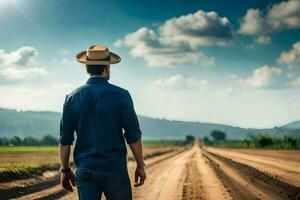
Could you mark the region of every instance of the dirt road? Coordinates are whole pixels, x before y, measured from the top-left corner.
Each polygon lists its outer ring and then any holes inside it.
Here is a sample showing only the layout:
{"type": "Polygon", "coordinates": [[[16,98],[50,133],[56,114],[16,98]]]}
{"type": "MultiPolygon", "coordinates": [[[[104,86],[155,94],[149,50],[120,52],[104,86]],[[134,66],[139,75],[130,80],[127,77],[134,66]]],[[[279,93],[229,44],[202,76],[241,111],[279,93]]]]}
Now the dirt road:
{"type": "MultiPolygon", "coordinates": [[[[177,200],[206,199],[210,200],[236,199],[241,200],[264,199],[268,200],[293,199],[300,199],[300,191],[298,183],[300,160],[297,152],[289,154],[284,158],[279,157],[280,152],[274,153],[268,152],[265,157],[262,152],[249,150],[245,151],[217,149],[210,148],[206,149],[201,148],[197,140],[192,147],[173,151],[147,159],[146,162],[147,179],[144,186],[137,188],[133,187],[133,199],[144,200],[177,200]]],[[[77,192],[67,193],[61,189],[57,177],[56,176],[43,180],[31,180],[32,184],[23,188],[15,188],[23,181],[16,182],[14,187],[4,189],[0,187],[0,194],[7,194],[6,197],[17,199],[77,199],[77,192]],[[14,191],[24,192],[15,195],[14,191]]],[[[128,167],[130,175],[134,174],[135,163],[130,161],[128,167]]]]}
{"type": "Polygon", "coordinates": [[[229,199],[230,195],[217,177],[212,168],[204,162],[205,160],[197,143],[196,142],[192,148],[170,159],[165,160],[147,169],[148,177],[149,177],[144,187],[134,189],[134,198],[137,199],[186,199],[184,200],[193,199],[229,199]]]}
{"type": "MultiPolygon", "coordinates": [[[[195,199],[209,199],[213,200],[220,199],[231,199],[231,195],[218,177],[211,166],[207,163],[206,159],[203,155],[198,143],[197,141],[192,147],[170,155],[166,155],[163,157],[158,157],[154,159],[146,161],[146,169],[148,177],[144,186],[136,188],[132,186],[133,190],[133,199],[152,200],[156,199],[159,200],[177,200],[182,199],[186,200],[195,199]]],[[[135,163],[129,163],[128,167],[130,175],[134,175],[135,163]]],[[[68,198],[77,198],[73,195],[68,198]]],[[[130,180],[134,180],[132,176],[130,180]]]]}

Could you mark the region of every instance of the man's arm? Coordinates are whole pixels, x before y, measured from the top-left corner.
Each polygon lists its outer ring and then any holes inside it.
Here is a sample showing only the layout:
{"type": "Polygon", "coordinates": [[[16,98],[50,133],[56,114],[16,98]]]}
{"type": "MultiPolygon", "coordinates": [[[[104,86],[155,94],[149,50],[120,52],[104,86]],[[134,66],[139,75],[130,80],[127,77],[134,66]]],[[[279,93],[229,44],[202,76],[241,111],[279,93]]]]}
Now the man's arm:
{"type": "Polygon", "coordinates": [[[60,155],[61,165],[61,169],[65,169],[69,167],[69,160],[71,148],[70,145],[60,145],[60,155]]]}
{"type": "Polygon", "coordinates": [[[68,101],[68,96],[66,96],[65,103],[64,103],[62,116],[60,124],[60,131],[59,140],[60,146],[60,150],[61,170],[60,168],[61,176],[61,184],[64,189],[71,191],[73,191],[73,189],[70,183],[71,182],[73,186],[75,186],[74,175],[72,171],[69,166],[69,160],[71,148],[71,146],[74,140],[74,124],[72,120],[72,116],[70,108],[68,101]]]}
{"type": "Polygon", "coordinates": [[[146,173],[145,173],[142,149],[141,138],[141,132],[137,116],[135,112],[133,102],[129,92],[128,92],[125,97],[123,103],[121,114],[122,126],[124,130],[124,136],[132,151],[137,163],[137,166],[135,172],[135,186],[137,187],[143,185],[146,178],[146,173]]]}
{"type": "Polygon", "coordinates": [[[135,172],[135,185],[133,186],[137,187],[143,185],[146,178],[146,175],[144,167],[145,165],[143,158],[142,147],[141,141],[139,138],[139,140],[134,143],[133,143],[129,145],[137,163],[137,166],[135,172]]]}
{"type": "Polygon", "coordinates": [[[60,167],[61,174],[61,184],[64,189],[71,191],[73,191],[73,189],[71,185],[76,186],[74,178],[75,178],[73,171],[70,169],[69,164],[69,159],[71,150],[71,146],[69,145],[60,145],[60,152],[61,168],[60,167]],[[71,184],[70,183],[71,181],[71,184]]]}

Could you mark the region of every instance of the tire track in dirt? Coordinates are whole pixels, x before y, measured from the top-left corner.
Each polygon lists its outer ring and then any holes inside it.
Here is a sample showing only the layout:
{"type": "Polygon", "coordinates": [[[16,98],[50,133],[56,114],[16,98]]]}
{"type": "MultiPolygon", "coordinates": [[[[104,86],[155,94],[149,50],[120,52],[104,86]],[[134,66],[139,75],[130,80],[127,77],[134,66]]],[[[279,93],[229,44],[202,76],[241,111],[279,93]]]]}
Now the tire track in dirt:
{"type": "Polygon", "coordinates": [[[182,200],[198,199],[203,200],[220,200],[218,199],[227,200],[231,200],[232,198],[231,194],[229,193],[227,188],[223,185],[222,181],[218,177],[214,170],[206,158],[202,155],[202,151],[199,147],[199,143],[198,139],[195,143],[193,151],[191,158],[187,164],[186,176],[186,180],[185,184],[183,188],[183,193],[182,200]]]}
{"type": "MultiPolygon", "coordinates": [[[[147,179],[145,183],[142,187],[133,188],[133,199],[153,200],[156,199],[171,199],[177,200],[181,199],[182,195],[182,190],[184,179],[183,177],[186,164],[188,161],[192,153],[191,148],[169,159],[167,159],[149,166],[146,165],[147,179]]],[[[133,177],[130,178],[133,180],[133,177]]]]}
{"type": "Polygon", "coordinates": [[[18,186],[8,189],[4,190],[0,190],[0,193],[1,199],[10,199],[15,198],[26,195],[30,194],[53,187],[59,184],[59,179],[56,175],[56,177],[52,178],[49,180],[44,181],[46,180],[39,181],[33,184],[34,185],[24,186],[18,186]]]}
{"type": "Polygon", "coordinates": [[[224,183],[229,189],[235,199],[264,199],[269,200],[292,199],[300,199],[300,193],[299,188],[284,183],[277,179],[269,176],[261,172],[256,169],[240,163],[238,163],[230,159],[214,154],[203,152],[203,155],[208,158],[211,162],[216,172],[224,183]]]}
{"type": "Polygon", "coordinates": [[[219,178],[210,162],[202,153],[202,149],[198,148],[197,149],[197,157],[198,155],[197,162],[198,160],[197,165],[200,177],[201,177],[202,183],[201,183],[205,193],[205,199],[210,200],[215,200],[219,199],[226,200],[230,200],[233,198],[228,189],[219,178]]]}
{"type": "Polygon", "coordinates": [[[197,153],[195,150],[192,155],[191,155],[187,164],[186,165],[186,176],[185,181],[183,185],[182,200],[198,199],[201,200],[207,199],[205,193],[203,189],[203,182],[201,179],[200,174],[197,167],[197,153]]]}
{"type": "Polygon", "coordinates": [[[154,165],[147,170],[148,178],[144,186],[138,189],[134,189],[134,199],[168,200],[179,199],[187,200],[194,199],[206,199],[210,200],[228,199],[232,199],[226,188],[218,178],[211,166],[206,161],[204,157],[202,157],[198,141],[196,141],[191,149],[188,150],[180,155],[161,163],[154,165]]]}
{"type": "Polygon", "coordinates": [[[255,151],[251,153],[247,153],[247,151],[239,152],[243,150],[222,149],[212,148],[211,147],[206,150],[209,152],[223,157],[228,158],[236,162],[250,166],[262,172],[266,173],[270,176],[276,177],[276,179],[280,179],[281,181],[286,182],[297,187],[300,187],[300,162],[296,159],[299,154],[292,156],[287,154],[286,156],[282,155],[278,153],[281,153],[273,150],[273,155],[268,152],[270,154],[266,157],[261,150],[257,150],[262,154],[254,154],[255,151]],[[285,158],[289,156],[289,160],[285,158]],[[278,154],[277,157],[276,156],[277,152],[278,154]]]}
{"type": "MultiPolygon", "coordinates": [[[[53,194],[50,194],[46,196],[35,199],[37,200],[44,200],[57,199],[61,197],[66,195],[68,192],[65,190],[60,190],[60,191],[53,194]]],[[[71,199],[75,199],[77,198],[73,198],[71,199]]]]}
{"type": "MultiPolygon", "coordinates": [[[[66,196],[67,192],[68,194],[69,192],[61,188],[61,187],[59,184],[55,186],[47,189],[48,190],[43,190],[39,192],[33,193],[29,195],[22,196],[18,198],[13,198],[16,200],[27,200],[31,199],[38,200],[44,200],[57,199],[63,196],[66,196]]],[[[77,198],[72,198],[75,199],[77,198]]],[[[66,199],[65,197],[64,199],[66,199]]]]}
{"type": "Polygon", "coordinates": [[[228,171],[225,171],[221,169],[220,168],[221,165],[212,158],[207,155],[208,154],[202,153],[204,157],[206,157],[209,161],[211,166],[212,166],[216,173],[218,177],[228,189],[227,191],[230,193],[233,198],[233,199],[242,200],[252,200],[257,199],[255,196],[250,193],[247,189],[243,187],[243,185],[235,181],[228,173],[228,171]]]}

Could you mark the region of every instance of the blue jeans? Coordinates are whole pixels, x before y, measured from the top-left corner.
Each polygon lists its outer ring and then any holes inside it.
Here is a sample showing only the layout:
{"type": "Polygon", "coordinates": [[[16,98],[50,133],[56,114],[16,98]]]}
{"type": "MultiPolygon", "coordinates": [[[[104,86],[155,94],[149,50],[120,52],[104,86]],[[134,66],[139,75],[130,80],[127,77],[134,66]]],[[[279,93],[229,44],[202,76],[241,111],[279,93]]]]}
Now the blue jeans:
{"type": "Polygon", "coordinates": [[[129,177],[127,169],[122,171],[114,172],[105,172],[82,168],[77,168],[75,176],[75,182],[77,186],[79,200],[100,200],[103,192],[107,200],[131,200],[132,198],[131,186],[129,177]]]}

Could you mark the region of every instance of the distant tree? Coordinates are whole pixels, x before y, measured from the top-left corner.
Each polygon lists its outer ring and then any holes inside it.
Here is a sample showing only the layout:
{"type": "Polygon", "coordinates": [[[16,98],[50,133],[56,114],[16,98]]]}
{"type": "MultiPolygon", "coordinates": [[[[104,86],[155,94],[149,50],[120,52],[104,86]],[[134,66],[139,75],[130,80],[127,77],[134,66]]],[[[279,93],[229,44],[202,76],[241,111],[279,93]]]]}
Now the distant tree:
{"type": "Polygon", "coordinates": [[[21,141],[20,137],[16,136],[14,136],[10,141],[11,144],[15,146],[20,146],[22,143],[22,139],[21,141]]]}
{"type": "Polygon", "coordinates": [[[43,137],[40,142],[42,145],[46,145],[49,146],[47,145],[52,146],[57,145],[58,143],[57,139],[50,135],[47,135],[43,137]]]}
{"type": "Polygon", "coordinates": [[[283,140],[288,149],[297,149],[297,138],[290,136],[285,135],[283,140]]]}
{"type": "Polygon", "coordinates": [[[247,139],[245,139],[244,138],[243,143],[247,145],[246,146],[248,149],[250,146],[251,141],[247,139]]]}
{"type": "Polygon", "coordinates": [[[194,136],[190,135],[186,135],[185,142],[187,144],[194,142],[195,138],[194,136]]]}
{"type": "Polygon", "coordinates": [[[186,139],[187,141],[191,141],[195,140],[195,137],[191,135],[186,135],[186,139]]]}
{"type": "Polygon", "coordinates": [[[8,138],[4,137],[0,139],[1,140],[0,144],[1,142],[0,146],[8,146],[10,144],[10,140],[8,138]]]}
{"type": "Polygon", "coordinates": [[[204,144],[208,145],[212,145],[213,143],[208,137],[204,137],[203,140],[204,144]]]}
{"type": "Polygon", "coordinates": [[[213,130],[210,134],[210,135],[213,139],[213,140],[217,142],[226,140],[226,133],[222,131],[218,130],[213,130]]]}
{"type": "Polygon", "coordinates": [[[26,137],[25,137],[23,141],[23,145],[28,146],[35,146],[40,145],[40,141],[37,139],[30,136],[26,137]]]}
{"type": "Polygon", "coordinates": [[[253,133],[249,133],[248,135],[247,133],[248,138],[252,141],[255,141],[257,136],[256,137],[253,133]]]}
{"type": "Polygon", "coordinates": [[[274,144],[273,138],[271,137],[267,134],[262,134],[257,137],[255,142],[257,147],[262,147],[262,148],[266,147],[271,146],[274,144]]]}

